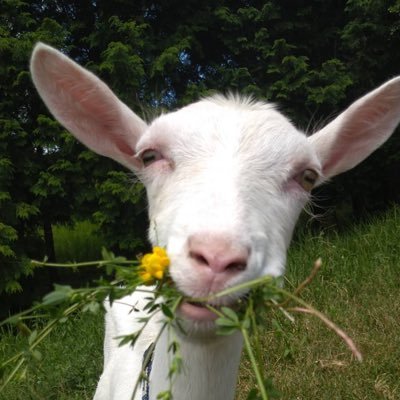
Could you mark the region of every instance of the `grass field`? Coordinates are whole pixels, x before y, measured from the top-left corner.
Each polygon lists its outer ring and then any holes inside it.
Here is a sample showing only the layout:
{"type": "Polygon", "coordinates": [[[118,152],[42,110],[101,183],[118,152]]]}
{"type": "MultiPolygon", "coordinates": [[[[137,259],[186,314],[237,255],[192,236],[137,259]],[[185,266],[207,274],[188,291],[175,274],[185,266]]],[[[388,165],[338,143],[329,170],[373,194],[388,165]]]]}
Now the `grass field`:
{"type": "Polygon", "coordinates": [[[95,224],[91,223],[88,221],[79,221],[71,226],[58,225],[54,226],[53,231],[54,236],[55,252],[58,262],[66,262],[81,261],[96,260],[101,258],[101,248],[105,245],[105,241],[95,224]]]}
{"type": "MultiPolygon", "coordinates": [[[[356,361],[341,340],[318,320],[309,316],[297,315],[295,324],[278,315],[273,319],[266,316],[263,338],[265,368],[283,400],[385,399],[390,400],[400,399],[400,271],[399,267],[400,247],[400,208],[395,208],[383,217],[338,236],[334,234],[314,236],[306,235],[295,244],[290,251],[286,287],[294,287],[308,275],[315,259],[322,256],[323,267],[311,285],[303,293],[303,298],[319,310],[326,314],[352,337],[363,354],[365,360],[361,363],[356,361]]],[[[60,326],[42,346],[43,361],[33,361],[24,378],[10,385],[0,396],[0,400],[79,400],[91,399],[102,365],[102,342],[103,328],[101,315],[85,315],[60,326]]],[[[0,342],[0,360],[6,359],[26,345],[23,339],[9,330],[2,330],[0,342]]],[[[238,385],[238,399],[244,400],[249,389],[255,385],[248,361],[243,358],[238,385]]]]}

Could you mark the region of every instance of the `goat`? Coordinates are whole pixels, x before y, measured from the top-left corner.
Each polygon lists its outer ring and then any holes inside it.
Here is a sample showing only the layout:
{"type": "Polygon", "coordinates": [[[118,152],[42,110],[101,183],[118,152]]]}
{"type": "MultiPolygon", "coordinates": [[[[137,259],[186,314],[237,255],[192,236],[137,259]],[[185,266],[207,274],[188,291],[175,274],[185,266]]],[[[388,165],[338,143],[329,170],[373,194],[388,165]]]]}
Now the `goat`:
{"type": "MultiPolygon", "coordinates": [[[[310,196],[311,189],[332,177],[354,167],[388,139],[400,120],[400,77],[394,78],[357,101],[321,130],[308,137],[297,129],[271,105],[239,97],[213,96],[159,117],[149,125],[123,104],[101,80],[56,50],[39,43],[34,50],[31,62],[32,79],[49,110],[79,140],[97,153],[112,158],[137,174],[145,186],[148,198],[150,223],[149,238],[152,244],[166,247],[171,260],[170,274],[177,288],[189,297],[203,297],[235,285],[264,275],[279,276],[284,273],[287,250],[296,220],[310,196]]],[[[187,336],[178,334],[184,366],[173,387],[173,399],[178,400],[226,400],[233,399],[243,339],[239,333],[222,338],[215,334],[215,315],[204,306],[184,302],[177,311],[189,328],[187,336]]],[[[160,329],[159,316],[155,316],[134,348],[128,346],[118,347],[116,337],[138,330],[141,312],[132,313],[128,303],[140,310],[146,304],[142,294],[136,292],[119,302],[107,306],[103,372],[96,391],[95,400],[129,400],[142,366],[143,354],[160,329]]],[[[149,381],[151,399],[155,399],[159,392],[168,388],[167,338],[164,333],[155,348],[153,366],[149,381]]],[[[214,306],[233,305],[243,293],[217,300],[214,306]]],[[[142,399],[140,390],[134,399],[142,399]]]]}

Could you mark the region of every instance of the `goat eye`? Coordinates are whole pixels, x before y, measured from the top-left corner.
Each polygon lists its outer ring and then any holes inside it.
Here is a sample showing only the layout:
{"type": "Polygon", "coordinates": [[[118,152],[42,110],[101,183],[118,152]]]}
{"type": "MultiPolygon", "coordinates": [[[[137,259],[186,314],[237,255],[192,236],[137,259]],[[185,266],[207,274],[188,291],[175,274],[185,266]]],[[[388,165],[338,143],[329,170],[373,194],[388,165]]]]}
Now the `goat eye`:
{"type": "Polygon", "coordinates": [[[316,183],[318,178],[318,175],[316,171],[310,169],[306,169],[299,175],[298,180],[299,183],[304,189],[305,190],[309,192],[312,190],[316,183]]]}
{"type": "Polygon", "coordinates": [[[161,159],[162,159],[162,157],[161,153],[156,150],[150,149],[148,150],[146,150],[141,153],[140,158],[144,166],[145,167],[146,167],[155,162],[161,159]]]}

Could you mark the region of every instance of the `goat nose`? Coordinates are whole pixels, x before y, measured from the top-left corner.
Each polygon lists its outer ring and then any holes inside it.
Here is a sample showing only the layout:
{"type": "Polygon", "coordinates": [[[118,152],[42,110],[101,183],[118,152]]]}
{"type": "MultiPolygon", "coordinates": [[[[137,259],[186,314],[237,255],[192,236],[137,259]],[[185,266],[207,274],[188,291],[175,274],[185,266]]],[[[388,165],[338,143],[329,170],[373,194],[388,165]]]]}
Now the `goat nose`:
{"type": "Polygon", "coordinates": [[[238,272],[246,269],[249,256],[249,251],[247,247],[223,236],[211,235],[206,235],[196,234],[188,238],[188,247],[189,257],[196,267],[207,267],[216,273],[227,272],[238,272]]]}

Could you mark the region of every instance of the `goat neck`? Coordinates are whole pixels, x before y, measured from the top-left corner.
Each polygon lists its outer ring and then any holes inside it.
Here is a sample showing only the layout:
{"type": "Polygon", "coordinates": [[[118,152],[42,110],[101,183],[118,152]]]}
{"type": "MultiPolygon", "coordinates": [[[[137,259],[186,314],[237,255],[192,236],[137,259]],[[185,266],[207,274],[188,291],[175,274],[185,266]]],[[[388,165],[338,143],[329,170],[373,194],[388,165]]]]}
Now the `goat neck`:
{"type": "MultiPolygon", "coordinates": [[[[180,347],[180,352],[183,362],[182,372],[173,378],[172,391],[174,400],[222,400],[230,400],[234,398],[236,382],[243,342],[240,331],[228,336],[217,336],[207,339],[199,339],[179,334],[175,335],[180,347]]],[[[171,334],[176,334],[165,329],[155,348],[152,370],[150,376],[150,399],[155,399],[159,393],[169,388],[168,374],[171,357],[167,357],[171,334]]]]}

